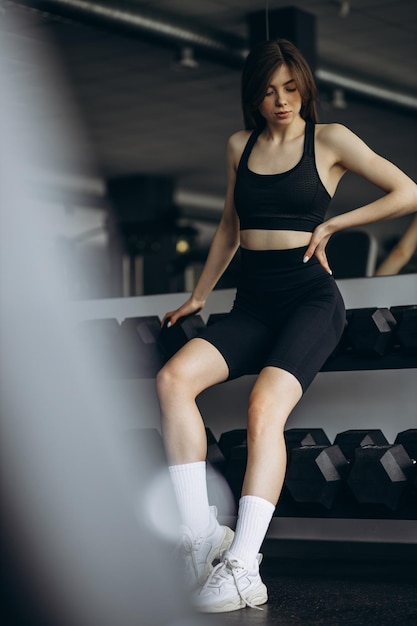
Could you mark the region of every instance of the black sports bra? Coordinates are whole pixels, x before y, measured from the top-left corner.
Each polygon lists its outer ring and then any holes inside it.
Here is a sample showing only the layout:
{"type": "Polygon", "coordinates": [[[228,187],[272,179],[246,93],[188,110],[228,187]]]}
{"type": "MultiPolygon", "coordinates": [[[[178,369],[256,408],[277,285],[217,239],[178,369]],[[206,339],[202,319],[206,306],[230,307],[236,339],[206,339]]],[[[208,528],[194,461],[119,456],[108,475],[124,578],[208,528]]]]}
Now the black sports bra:
{"type": "Polygon", "coordinates": [[[250,136],[243,152],[238,167],[234,192],[234,199],[236,210],[240,219],[240,229],[287,230],[313,232],[316,226],[323,222],[331,197],[323,185],[318,174],[315,161],[314,142],[315,124],[307,121],[305,131],[304,148],[302,157],[298,164],[284,173],[262,175],[251,171],[248,167],[248,158],[262,130],[255,129],[250,136]]]}

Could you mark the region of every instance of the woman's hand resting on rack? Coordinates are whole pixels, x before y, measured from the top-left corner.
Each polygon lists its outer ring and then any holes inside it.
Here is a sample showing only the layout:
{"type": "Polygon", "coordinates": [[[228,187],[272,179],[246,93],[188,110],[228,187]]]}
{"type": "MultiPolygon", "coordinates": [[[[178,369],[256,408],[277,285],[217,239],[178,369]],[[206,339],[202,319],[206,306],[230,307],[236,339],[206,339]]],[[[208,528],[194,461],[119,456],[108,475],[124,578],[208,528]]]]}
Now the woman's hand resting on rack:
{"type": "Polygon", "coordinates": [[[205,300],[201,300],[194,298],[196,297],[191,296],[182,306],[175,310],[170,312],[166,313],[162,321],[162,327],[168,319],[167,327],[174,325],[179,318],[193,314],[199,312],[205,305],[205,300]]]}

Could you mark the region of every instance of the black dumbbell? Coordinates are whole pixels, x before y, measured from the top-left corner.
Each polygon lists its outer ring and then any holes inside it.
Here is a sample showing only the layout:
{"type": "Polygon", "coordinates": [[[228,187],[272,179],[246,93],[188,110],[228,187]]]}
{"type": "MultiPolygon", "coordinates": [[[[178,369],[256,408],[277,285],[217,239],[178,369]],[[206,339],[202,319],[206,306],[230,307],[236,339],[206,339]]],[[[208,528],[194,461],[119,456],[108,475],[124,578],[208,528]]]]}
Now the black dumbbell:
{"type": "Polygon", "coordinates": [[[413,461],[417,464],[417,428],[413,429],[412,428],[401,432],[397,434],[394,444],[402,444],[407,453],[413,461]]]}
{"type": "MultiPolygon", "coordinates": [[[[413,477],[411,478],[411,482],[413,486],[415,491],[417,491],[417,429],[408,429],[397,434],[394,444],[401,444],[404,448],[409,456],[413,464],[413,477]]],[[[414,495],[414,501],[417,506],[417,499],[414,495]]]]}
{"type": "Polygon", "coordinates": [[[396,321],[391,311],[387,308],[374,308],[369,308],[351,309],[349,315],[349,322],[346,329],[347,339],[355,354],[359,356],[377,357],[385,355],[392,347],[394,343],[394,335],[393,330],[396,325],[396,321]]]}
{"type": "MultiPolygon", "coordinates": [[[[219,442],[219,446],[223,450],[226,460],[226,465],[225,474],[236,500],[239,499],[243,482],[247,461],[247,429],[236,429],[222,433],[219,442]]],[[[288,456],[292,449],[303,445],[308,446],[319,445],[330,446],[331,444],[323,429],[319,428],[305,429],[289,429],[284,432],[288,456]]],[[[285,500],[284,494],[282,499],[285,500]]]]}
{"type": "Polygon", "coordinates": [[[319,505],[329,510],[333,508],[336,500],[340,494],[348,469],[348,462],[338,445],[308,445],[292,449],[285,480],[285,485],[295,502],[313,505],[319,505]]]}
{"type": "Polygon", "coordinates": [[[220,447],[218,442],[210,428],[206,427],[207,447],[207,460],[209,464],[215,468],[218,472],[224,473],[226,461],[225,457],[220,447]]]}
{"type": "MultiPolygon", "coordinates": [[[[313,446],[315,445],[330,446],[331,442],[322,428],[293,428],[284,430],[284,435],[287,457],[287,469],[290,461],[292,449],[304,446],[313,446]]],[[[284,482],[284,487],[280,495],[276,511],[277,515],[283,514],[285,517],[286,515],[299,514],[294,510],[294,501],[284,482]]]]}
{"type": "Polygon", "coordinates": [[[123,344],[123,372],[126,377],[133,378],[154,378],[165,362],[164,355],[159,347],[158,340],[161,328],[161,323],[158,316],[143,316],[145,317],[126,318],[121,325],[121,333],[123,344]]]}
{"type": "Polygon", "coordinates": [[[388,441],[380,429],[351,429],[337,434],[335,439],[334,444],[339,446],[345,456],[349,461],[354,459],[355,451],[357,448],[369,445],[388,445],[388,441]]]}
{"type": "Polygon", "coordinates": [[[292,428],[284,431],[284,435],[286,446],[288,456],[289,456],[293,448],[298,448],[304,446],[316,445],[321,446],[330,446],[331,442],[322,428],[292,428]]]}
{"type": "Polygon", "coordinates": [[[210,428],[206,427],[207,445],[207,486],[210,503],[216,505],[219,516],[226,515],[235,515],[236,509],[234,498],[225,476],[226,462],[224,455],[220,448],[216,438],[210,428]]]}
{"type": "Polygon", "coordinates": [[[355,455],[347,481],[347,484],[357,501],[362,504],[375,505],[381,505],[394,512],[404,503],[411,484],[413,472],[413,462],[401,444],[394,445],[366,446],[356,449],[355,455]]]}
{"type": "Polygon", "coordinates": [[[233,494],[236,503],[238,503],[240,497],[247,461],[247,429],[236,429],[224,432],[220,437],[219,442],[219,446],[225,456],[226,462],[224,475],[233,494]]]}
{"type": "Polygon", "coordinates": [[[219,446],[224,455],[226,459],[230,458],[231,450],[236,445],[246,444],[247,440],[247,431],[246,427],[241,429],[235,429],[228,431],[222,433],[219,440],[219,446]]]}
{"type": "Polygon", "coordinates": [[[408,354],[417,354],[417,303],[416,305],[402,306],[395,306],[390,308],[390,310],[397,323],[394,333],[401,350],[408,354]]]}
{"type": "Polygon", "coordinates": [[[229,316],[229,313],[214,313],[209,316],[207,320],[207,326],[210,326],[222,320],[229,316]]]}
{"type": "Polygon", "coordinates": [[[158,345],[167,359],[172,357],[178,350],[186,344],[188,340],[198,336],[200,331],[205,328],[205,324],[200,315],[193,314],[179,318],[176,323],[171,326],[168,326],[169,320],[166,321],[160,331],[158,339],[158,345]]]}

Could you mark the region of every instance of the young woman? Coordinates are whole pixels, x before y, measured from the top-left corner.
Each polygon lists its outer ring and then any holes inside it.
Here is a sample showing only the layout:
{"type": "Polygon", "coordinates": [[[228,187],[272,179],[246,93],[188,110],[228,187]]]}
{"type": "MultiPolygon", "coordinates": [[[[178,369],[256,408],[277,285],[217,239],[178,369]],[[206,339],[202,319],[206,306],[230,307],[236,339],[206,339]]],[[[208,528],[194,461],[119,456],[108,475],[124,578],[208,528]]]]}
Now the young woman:
{"type": "Polygon", "coordinates": [[[206,612],[232,611],[247,606],[257,607],[267,601],[267,590],[259,575],[259,552],[281,491],[286,467],[286,452],[283,432],[287,418],[341,338],[345,320],[345,308],[326,258],[325,247],[332,234],[339,230],[402,215],[417,209],[417,187],[407,176],[368,147],[346,127],[336,124],[317,124],[316,89],[312,73],[300,52],[287,40],[266,41],[253,49],[246,60],[242,80],[242,103],[246,129],[231,135],[227,149],[228,184],[223,215],[216,231],[204,269],[189,299],[178,309],[166,314],[163,321],[174,325],[179,317],[199,312],[240,245],[241,273],[233,309],[226,318],[204,330],[200,337],[191,340],[163,367],[157,378],[163,434],[176,496],[184,522],[183,535],[184,559],[196,588],[194,599],[197,608],[206,612]],[[209,507],[205,476],[206,436],[203,421],[194,399],[208,387],[255,370],[259,372],[249,400],[247,430],[248,458],[235,533],[218,523],[214,509],[209,507]],[[386,192],[381,199],[325,221],[326,209],[346,169],[359,174],[386,192]],[[216,559],[222,559],[215,568],[210,564],[216,559]]]}

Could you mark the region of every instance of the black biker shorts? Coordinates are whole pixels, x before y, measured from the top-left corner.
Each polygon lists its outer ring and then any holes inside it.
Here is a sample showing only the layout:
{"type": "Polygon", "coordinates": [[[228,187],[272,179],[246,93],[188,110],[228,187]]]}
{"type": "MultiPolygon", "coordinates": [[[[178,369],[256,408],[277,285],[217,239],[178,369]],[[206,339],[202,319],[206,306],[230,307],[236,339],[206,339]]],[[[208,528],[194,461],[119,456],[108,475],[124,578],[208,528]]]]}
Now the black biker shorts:
{"type": "Polygon", "coordinates": [[[281,368],[293,374],[299,381],[304,393],[338,343],[345,327],[345,308],[343,300],[335,281],[320,264],[314,255],[305,265],[302,260],[307,247],[293,249],[257,251],[241,248],[241,273],[233,307],[226,317],[202,330],[199,336],[214,345],[224,357],[229,369],[229,380],[247,374],[259,373],[264,366],[271,366],[281,368]]]}

